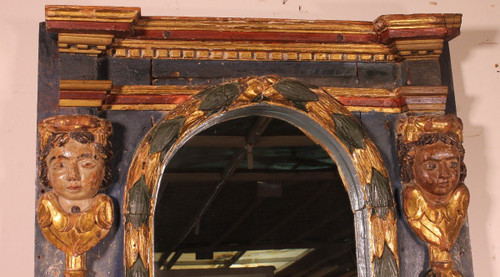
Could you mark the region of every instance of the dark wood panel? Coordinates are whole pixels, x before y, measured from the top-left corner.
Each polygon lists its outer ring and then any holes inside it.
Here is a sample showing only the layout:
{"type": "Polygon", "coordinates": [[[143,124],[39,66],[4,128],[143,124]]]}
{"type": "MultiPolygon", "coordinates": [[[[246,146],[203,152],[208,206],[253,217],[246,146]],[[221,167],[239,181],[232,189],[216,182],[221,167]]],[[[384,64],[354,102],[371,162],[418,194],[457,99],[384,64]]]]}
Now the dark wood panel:
{"type": "Polygon", "coordinates": [[[197,78],[201,77],[206,78],[232,77],[231,78],[274,74],[282,76],[293,77],[297,76],[304,77],[349,77],[356,76],[357,72],[356,63],[346,62],[299,62],[283,61],[269,62],[251,61],[247,62],[239,61],[207,61],[185,60],[163,60],[157,59],[152,61],[152,78],[197,78]]]}

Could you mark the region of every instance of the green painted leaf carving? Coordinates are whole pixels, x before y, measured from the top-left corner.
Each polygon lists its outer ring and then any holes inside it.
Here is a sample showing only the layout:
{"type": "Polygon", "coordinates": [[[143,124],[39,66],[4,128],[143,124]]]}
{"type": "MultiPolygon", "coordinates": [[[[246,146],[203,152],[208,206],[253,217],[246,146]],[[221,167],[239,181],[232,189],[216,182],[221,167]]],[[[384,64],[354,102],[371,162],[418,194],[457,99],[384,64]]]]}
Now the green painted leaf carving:
{"type": "Polygon", "coordinates": [[[135,228],[140,228],[143,224],[147,222],[149,218],[150,202],[151,196],[148,187],[147,187],[144,175],[133,185],[129,192],[129,202],[127,208],[128,213],[126,217],[127,221],[131,221],[135,228]]]}
{"type": "Polygon", "coordinates": [[[184,124],[186,119],[183,117],[179,117],[177,118],[171,119],[161,123],[156,127],[154,132],[150,138],[150,145],[149,154],[151,155],[161,151],[167,150],[172,144],[179,134],[180,130],[184,124]]]}
{"type": "Polygon", "coordinates": [[[134,263],[129,269],[127,269],[126,277],[149,277],[149,271],[147,270],[146,269],[142,260],[140,256],[138,256],[138,258],[134,263]]]}
{"type": "Polygon", "coordinates": [[[284,79],[275,84],[274,88],[290,101],[293,102],[302,102],[317,101],[319,97],[305,85],[297,81],[288,79],[284,79]]]}
{"type": "Polygon", "coordinates": [[[394,204],[389,181],[383,174],[374,168],[372,168],[372,176],[371,183],[367,185],[367,191],[368,203],[373,207],[375,212],[382,218],[384,219],[390,209],[393,208],[393,204],[394,204]]]}
{"type": "Polygon", "coordinates": [[[306,112],[308,112],[307,105],[306,107],[307,102],[293,102],[293,103],[296,108],[306,112]]]}
{"type": "Polygon", "coordinates": [[[375,272],[374,276],[387,277],[397,277],[398,275],[398,267],[394,255],[387,245],[385,244],[384,250],[382,256],[383,257],[377,258],[379,257],[375,257],[374,262],[374,266],[375,272]]]}
{"type": "Polygon", "coordinates": [[[199,98],[203,98],[199,107],[200,110],[205,111],[210,111],[214,112],[223,108],[229,106],[239,93],[239,87],[237,83],[230,83],[228,84],[220,85],[206,90],[199,93],[196,97],[199,98]]]}
{"type": "Polygon", "coordinates": [[[366,136],[364,131],[360,123],[352,116],[347,115],[343,114],[332,114],[332,118],[335,123],[335,133],[342,143],[348,147],[351,153],[356,149],[365,148],[366,144],[364,140],[366,136]]]}

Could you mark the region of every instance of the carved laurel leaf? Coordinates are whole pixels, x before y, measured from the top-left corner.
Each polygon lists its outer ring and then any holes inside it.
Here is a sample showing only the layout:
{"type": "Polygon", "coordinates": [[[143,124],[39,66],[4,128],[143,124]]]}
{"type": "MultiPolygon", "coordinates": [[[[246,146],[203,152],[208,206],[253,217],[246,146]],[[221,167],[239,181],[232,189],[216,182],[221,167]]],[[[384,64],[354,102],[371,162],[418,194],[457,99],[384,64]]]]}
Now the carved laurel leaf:
{"type": "Polygon", "coordinates": [[[395,258],[393,253],[391,251],[387,245],[385,245],[384,249],[383,254],[380,258],[376,257],[375,256],[374,262],[374,266],[375,272],[374,276],[381,276],[394,277],[398,276],[398,266],[395,258]]]}
{"type": "Polygon", "coordinates": [[[317,95],[306,86],[298,81],[286,79],[280,81],[273,87],[279,92],[297,108],[306,112],[308,112],[306,105],[308,101],[316,101],[319,99],[317,95]]]}
{"type": "Polygon", "coordinates": [[[149,277],[149,272],[145,267],[143,262],[140,256],[138,256],[138,258],[134,263],[131,268],[127,269],[126,277],[149,277]]]}
{"type": "Polygon", "coordinates": [[[337,136],[341,141],[344,145],[348,146],[349,150],[351,153],[356,149],[365,149],[366,145],[365,140],[365,134],[361,125],[354,117],[343,114],[332,114],[331,116],[335,123],[335,132],[337,136]]]}
{"type": "Polygon", "coordinates": [[[150,144],[149,155],[151,155],[165,150],[169,148],[174,141],[178,136],[180,131],[186,120],[185,117],[179,117],[177,118],[171,119],[161,123],[156,128],[155,132],[151,135],[150,140],[150,144]]]}
{"type": "Polygon", "coordinates": [[[203,99],[200,104],[199,109],[203,111],[210,111],[212,112],[217,111],[231,104],[240,91],[237,83],[230,83],[211,88],[199,93],[196,97],[203,99]]]}
{"type": "Polygon", "coordinates": [[[274,88],[278,91],[290,101],[293,102],[303,102],[316,101],[319,99],[317,95],[306,86],[298,81],[288,79],[284,79],[275,84],[274,88]]]}
{"type": "Polygon", "coordinates": [[[375,209],[376,214],[384,220],[389,210],[389,209],[393,208],[393,198],[391,194],[390,184],[388,178],[386,177],[380,172],[374,168],[372,168],[372,176],[371,183],[367,185],[367,196],[369,205],[375,209]]]}
{"type": "Polygon", "coordinates": [[[150,198],[151,198],[149,190],[146,184],[144,174],[134,185],[129,192],[129,201],[127,209],[128,213],[126,217],[128,222],[129,221],[132,223],[136,229],[141,227],[144,223],[148,221],[149,217],[150,198]]]}

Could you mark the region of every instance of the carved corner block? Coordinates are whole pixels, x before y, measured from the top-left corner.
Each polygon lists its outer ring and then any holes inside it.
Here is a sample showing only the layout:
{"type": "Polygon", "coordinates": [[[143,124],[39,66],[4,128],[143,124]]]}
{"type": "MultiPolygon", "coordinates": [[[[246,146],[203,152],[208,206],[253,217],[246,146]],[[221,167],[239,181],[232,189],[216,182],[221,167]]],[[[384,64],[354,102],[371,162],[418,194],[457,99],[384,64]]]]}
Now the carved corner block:
{"type": "Polygon", "coordinates": [[[464,184],[466,173],[464,161],[464,149],[462,145],[462,121],[453,115],[443,115],[441,116],[411,116],[398,122],[397,131],[398,150],[401,178],[404,184],[403,195],[403,208],[410,227],[421,240],[428,244],[430,269],[423,274],[426,276],[463,276],[454,267],[450,250],[456,241],[466,217],[470,197],[468,189],[464,184]]]}
{"type": "Polygon", "coordinates": [[[112,157],[111,144],[109,140],[112,131],[111,122],[93,116],[81,115],[71,115],[67,116],[54,116],[41,121],[38,126],[40,138],[39,171],[40,182],[46,187],[52,189],[44,194],[38,199],[37,213],[38,223],[45,238],[66,254],[66,267],[65,276],[85,276],[87,271],[85,264],[85,253],[96,245],[108,234],[113,222],[113,203],[110,197],[97,192],[108,184],[111,178],[110,162],[112,157]]]}

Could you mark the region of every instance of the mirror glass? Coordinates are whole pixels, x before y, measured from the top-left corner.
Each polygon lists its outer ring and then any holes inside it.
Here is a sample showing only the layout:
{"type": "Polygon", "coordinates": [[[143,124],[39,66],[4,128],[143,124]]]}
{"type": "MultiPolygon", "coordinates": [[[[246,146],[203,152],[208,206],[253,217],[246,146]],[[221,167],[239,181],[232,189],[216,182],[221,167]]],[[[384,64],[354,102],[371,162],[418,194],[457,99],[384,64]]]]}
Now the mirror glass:
{"type": "Polygon", "coordinates": [[[312,141],[303,132],[287,122],[267,117],[251,116],[223,122],[203,131],[188,141],[175,155],[166,167],[160,186],[155,214],[155,276],[311,276],[356,276],[354,221],[348,197],[335,163],[323,148],[312,141]]]}

